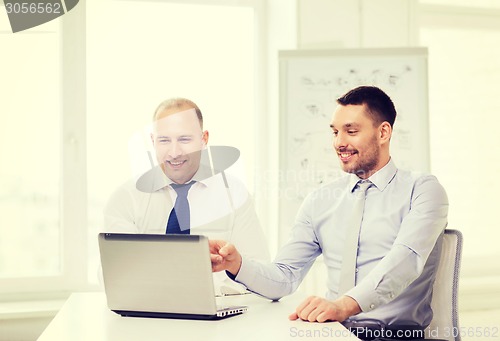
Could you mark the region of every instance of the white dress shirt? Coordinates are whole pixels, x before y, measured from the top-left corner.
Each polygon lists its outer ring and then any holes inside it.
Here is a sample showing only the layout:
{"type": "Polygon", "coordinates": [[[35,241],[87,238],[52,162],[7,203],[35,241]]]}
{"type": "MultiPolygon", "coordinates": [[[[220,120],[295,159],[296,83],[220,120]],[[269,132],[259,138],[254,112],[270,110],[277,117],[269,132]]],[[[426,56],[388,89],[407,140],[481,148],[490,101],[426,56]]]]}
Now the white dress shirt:
{"type": "MultiPolygon", "coordinates": [[[[266,240],[255,211],[252,199],[244,185],[236,178],[226,175],[227,187],[221,174],[194,183],[188,193],[188,200],[190,207],[191,234],[200,234],[205,235],[212,239],[223,239],[236,245],[246,257],[263,261],[269,261],[270,257],[266,240]]],[[[150,193],[139,191],[136,187],[136,182],[131,180],[120,187],[112,194],[104,210],[104,232],[125,233],[165,234],[168,219],[177,195],[175,191],[170,185],[170,181],[166,177],[157,183],[150,193]]],[[[218,273],[213,275],[217,294],[221,290],[230,293],[235,291],[241,292],[244,288],[228,279],[224,273],[218,273]]]]}
{"type": "MultiPolygon", "coordinates": [[[[435,272],[439,259],[442,233],[447,224],[448,201],[445,191],[434,176],[398,170],[391,159],[386,166],[369,178],[373,185],[368,189],[360,234],[356,270],[356,286],[345,293],[357,301],[363,312],[351,317],[348,321],[374,322],[382,326],[393,325],[412,325],[426,327],[432,319],[432,311],[430,305],[435,272]]],[[[311,193],[305,200],[298,214],[288,242],[282,247],[273,263],[266,265],[244,257],[241,268],[235,279],[252,290],[272,299],[277,299],[296,290],[317,257],[322,253],[328,272],[327,299],[336,299],[338,295],[339,280],[345,239],[353,204],[353,190],[360,178],[350,174],[311,193]]]]}

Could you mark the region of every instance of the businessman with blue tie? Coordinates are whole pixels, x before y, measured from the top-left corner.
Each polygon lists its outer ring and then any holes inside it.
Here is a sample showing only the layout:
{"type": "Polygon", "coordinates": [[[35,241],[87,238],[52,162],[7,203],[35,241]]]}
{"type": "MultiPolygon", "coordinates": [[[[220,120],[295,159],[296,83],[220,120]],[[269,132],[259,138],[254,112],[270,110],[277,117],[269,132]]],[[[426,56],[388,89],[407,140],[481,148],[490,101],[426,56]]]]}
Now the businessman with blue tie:
{"type": "MultiPolygon", "coordinates": [[[[133,179],[120,186],[111,196],[104,211],[105,225],[104,232],[161,234],[201,234],[213,238],[229,239],[252,259],[269,260],[269,254],[266,241],[254,208],[252,199],[243,183],[233,176],[220,172],[207,172],[199,165],[203,154],[206,150],[209,138],[209,132],[203,129],[203,115],[195,103],[185,98],[173,98],[162,102],[154,112],[150,140],[155,152],[157,165],[144,175],[151,175],[146,183],[133,179]]],[[[215,275],[215,289],[229,290],[229,293],[242,292],[245,287],[229,280],[224,273],[215,275]]]]}

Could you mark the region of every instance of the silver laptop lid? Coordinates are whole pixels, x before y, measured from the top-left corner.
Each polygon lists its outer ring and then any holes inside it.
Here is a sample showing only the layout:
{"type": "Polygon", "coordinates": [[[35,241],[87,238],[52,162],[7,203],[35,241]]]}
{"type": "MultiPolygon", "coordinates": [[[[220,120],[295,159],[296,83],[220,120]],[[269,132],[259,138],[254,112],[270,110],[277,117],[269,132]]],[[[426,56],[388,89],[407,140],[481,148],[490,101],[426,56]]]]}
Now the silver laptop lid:
{"type": "Polygon", "coordinates": [[[116,311],[130,311],[212,315],[217,313],[207,236],[193,235],[161,235],[100,233],[99,242],[105,289],[109,309],[116,311]]]}

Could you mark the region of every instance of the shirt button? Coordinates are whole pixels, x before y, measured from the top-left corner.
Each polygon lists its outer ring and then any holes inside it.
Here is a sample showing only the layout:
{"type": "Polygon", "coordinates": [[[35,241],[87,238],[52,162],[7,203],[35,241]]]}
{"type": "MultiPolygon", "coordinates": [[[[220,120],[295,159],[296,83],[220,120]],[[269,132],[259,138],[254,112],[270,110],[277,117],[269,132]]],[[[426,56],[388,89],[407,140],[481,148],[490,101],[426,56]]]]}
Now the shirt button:
{"type": "Polygon", "coordinates": [[[360,271],[358,270],[360,269],[356,268],[355,271],[357,273],[360,271]]]}
{"type": "Polygon", "coordinates": [[[392,300],[394,298],[394,294],[393,293],[389,293],[391,294],[389,295],[392,300]]]}
{"type": "Polygon", "coordinates": [[[370,306],[370,309],[374,309],[375,307],[374,303],[373,305],[372,303],[370,306]]]}

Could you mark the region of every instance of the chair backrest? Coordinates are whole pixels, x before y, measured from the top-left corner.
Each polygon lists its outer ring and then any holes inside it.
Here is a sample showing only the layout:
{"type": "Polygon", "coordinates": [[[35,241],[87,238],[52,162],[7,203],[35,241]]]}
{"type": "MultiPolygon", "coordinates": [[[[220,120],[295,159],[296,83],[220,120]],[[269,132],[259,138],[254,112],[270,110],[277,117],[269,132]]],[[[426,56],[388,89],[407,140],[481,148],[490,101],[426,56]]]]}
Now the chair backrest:
{"type": "Polygon", "coordinates": [[[459,275],[461,262],[463,238],[462,233],[457,230],[446,229],[443,238],[442,249],[440,261],[437,271],[435,282],[433,288],[433,296],[431,305],[434,315],[430,325],[426,331],[426,338],[435,339],[442,339],[450,341],[461,341],[458,316],[458,293],[459,275]]]}

